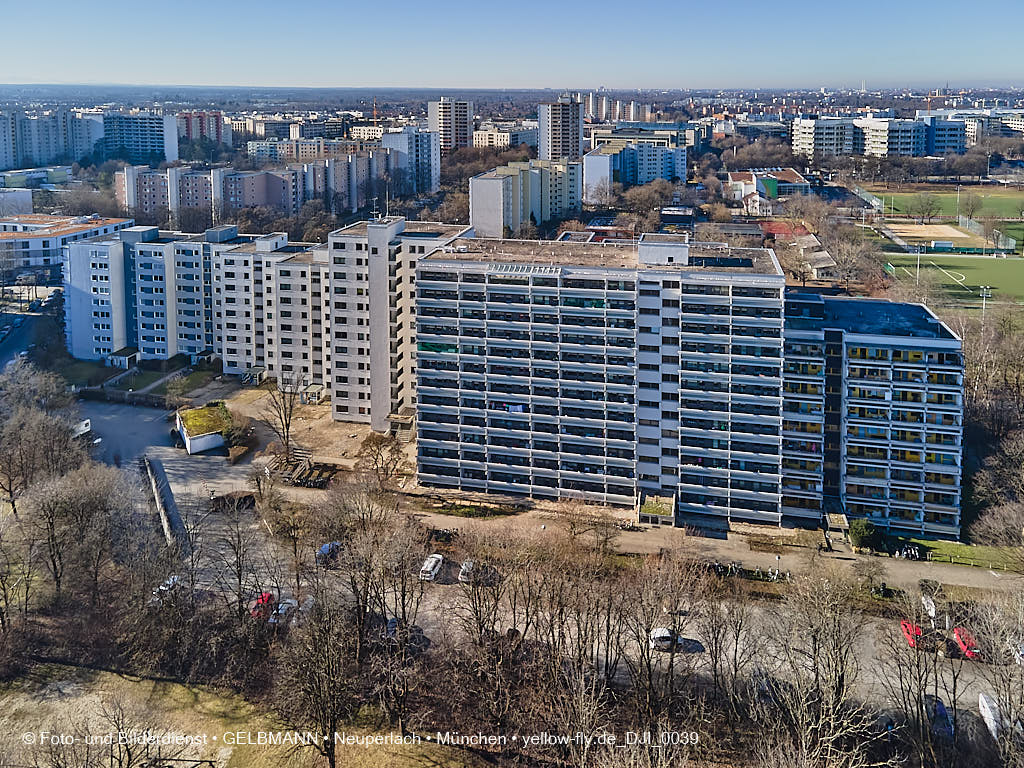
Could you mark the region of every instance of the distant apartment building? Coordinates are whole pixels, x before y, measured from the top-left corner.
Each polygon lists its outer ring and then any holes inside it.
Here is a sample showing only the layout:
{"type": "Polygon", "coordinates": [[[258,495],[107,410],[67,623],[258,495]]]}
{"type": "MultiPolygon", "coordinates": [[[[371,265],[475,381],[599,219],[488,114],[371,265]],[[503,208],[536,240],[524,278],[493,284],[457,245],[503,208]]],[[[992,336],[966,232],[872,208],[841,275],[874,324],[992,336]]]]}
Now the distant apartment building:
{"type": "Polygon", "coordinates": [[[614,126],[594,126],[590,128],[589,145],[593,149],[606,145],[619,148],[632,144],[651,144],[661,146],[695,148],[702,151],[710,142],[711,136],[710,126],[690,123],[632,123],[619,123],[614,126]]]}
{"type": "Polygon", "coordinates": [[[620,184],[625,187],[646,184],[657,179],[665,179],[677,183],[686,181],[686,165],[687,151],[685,147],[672,147],[642,143],[638,144],[628,144],[622,147],[610,144],[603,145],[587,153],[583,158],[584,201],[592,203],[605,202],[613,184],[620,184]]]}
{"type": "Polygon", "coordinates": [[[578,158],[583,154],[583,106],[576,97],[565,94],[553,102],[538,104],[538,159],[545,160],[573,159],[578,158]]]}
{"type": "Polygon", "coordinates": [[[605,122],[629,121],[640,122],[646,122],[652,120],[652,108],[650,104],[643,104],[634,100],[628,101],[612,98],[605,94],[592,92],[585,94],[578,94],[579,100],[584,104],[585,114],[589,119],[605,122]]]}
{"type": "MultiPolygon", "coordinates": [[[[30,271],[40,273],[49,278],[59,276],[63,249],[70,244],[100,235],[112,234],[133,224],[131,219],[90,216],[75,217],[5,211],[0,206],[0,270],[16,273],[30,271]]],[[[0,196],[0,205],[5,204],[0,196]]]]}
{"type": "Polygon", "coordinates": [[[280,383],[327,391],[335,420],[369,423],[377,431],[411,427],[415,402],[414,269],[417,260],[465,232],[467,227],[391,218],[358,223],[331,233],[326,244],[289,243],[286,234],[239,235],[235,226],[215,227],[200,235],[162,231],[154,227],[131,227],[114,235],[78,242],[68,249],[63,265],[68,349],[76,358],[99,360],[136,352],[143,360],[211,353],[223,360],[225,373],[240,376],[260,368],[280,383]]]}
{"type": "Polygon", "coordinates": [[[369,141],[374,141],[379,142],[386,130],[384,126],[370,125],[352,125],[349,130],[349,137],[354,140],[369,141]]]}
{"type": "Polygon", "coordinates": [[[189,141],[201,138],[208,139],[216,143],[232,146],[232,132],[230,120],[220,111],[189,111],[176,114],[176,118],[179,138],[184,138],[189,141]]]}
{"type": "Polygon", "coordinates": [[[994,107],[992,108],[960,108],[925,110],[917,110],[916,115],[917,119],[934,120],[943,123],[963,123],[967,146],[974,146],[983,136],[995,136],[1014,137],[1024,133],[1024,108],[994,107]]]}
{"type": "Polygon", "coordinates": [[[792,122],[793,152],[804,157],[859,155],[882,157],[941,155],[948,153],[962,153],[967,147],[967,132],[965,124],[957,121],[864,117],[821,117],[817,118],[797,118],[792,122]]]}
{"type": "Polygon", "coordinates": [[[297,139],[316,138],[337,139],[345,137],[348,133],[349,121],[346,117],[320,120],[305,120],[292,123],[289,127],[289,139],[297,139]]]}
{"type": "Polygon", "coordinates": [[[473,102],[464,100],[455,100],[442,96],[438,101],[428,102],[428,129],[438,133],[441,153],[444,156],[457,149],[473,145],[474,131],[474,119],[473,102]]]}
{"type": "Polygon", "coordinates": [[[546,498],[574,498],[639,507],[641,523],[672,524],[717,520],[770,523],[819,522],[828,511],[868,517],[895,533],[956,535],[959,530],[962,359],[959,340],[923,306],[872,300],[786,296],[784,275],[772,251],[693,243],[668,235],[644,235],[637,245],[461,239],[419,260],[416,279],[418,479],[423,485],[546,498]]]}
{"type": "Polygon", "coordinates": [[[268,162],[306,162],[322,159],[343,157],[353,153],[380,147],[379,142],[354,139],[329,139],[317,137],[315,138],[254,140],[247,142],[246,151],[249,158],[255,161],[268,162]]]}
{"type": "Polygon", "coordinates": [[[292,120],[252,117],[238,117],[230,119],[233,134],[241,134],[260,139],[267,138],[288,139],[290,135],[292,120]]]}
{"type": "Polygon", "coordinates": [[[29,168],[14,170],[0,171],[0,188],[41,188],[46,189],[69,184],[73,179],[72,166],[51,166],[40,168],[29,168]]]}
{"type": "Polygon", "coordinates": [[[473,132],[472,145],[479,148],[488,147],[496,147],[501,148],[518,146],[522,145],[537,146],[538,142],[538,129],[534,127],[518,127],[514,126],[504,127],[483,127],[473,132]]]}
{"type": "Polygon", "coordinates": [[[90,112],[55,109],[30,113],[15,110],[0,113],[0,170],[28,168],[59,162],[75,161],[92,154],[103,137],[102,116],[90,112]]]}
{"type": "Polygon", "coordinates": [[[173,162],[178,160],[178,127],[176,118],[171,115],[163,115],[144,112],[132,113],[107,112],[103,114],[103,140],[106,153],[111,157],[120,157],[132,163],[146,163],[173,162]]]}
{"type": "Polygon", "coordinates": [[[406,169],[413,192],[417,194],[432,194],[440,190],[440,165],[441,161],[440,140],[438,132],[420,129],[413,126],[407,126],[399,130],[388,132],[382,135],[381,143],[383,147],[400,153],[402,157],[398,161],[397,165],[406,169]]]}
{"type": "Polygon", "coordinates": [[[505,237],[514,235],[531,222],[536,225],[554,219],[562,219],[578,214],[583,198],[583,164],[579,161],[558,161],[532,160],[512,163],[470,178],[470,223],[478,237],[505,237]]]}

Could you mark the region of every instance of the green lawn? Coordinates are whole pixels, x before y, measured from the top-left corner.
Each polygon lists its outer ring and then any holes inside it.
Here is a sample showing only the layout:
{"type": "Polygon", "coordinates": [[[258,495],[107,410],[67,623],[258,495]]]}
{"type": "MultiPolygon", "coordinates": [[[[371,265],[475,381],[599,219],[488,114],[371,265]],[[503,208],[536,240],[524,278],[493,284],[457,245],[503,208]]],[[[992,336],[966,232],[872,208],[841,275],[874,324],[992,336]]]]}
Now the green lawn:
{"type": "Polygon", "coordinates": [[[62,376],[71,385],[80,387],[99,384],[117,374],[119,370],[115,368],[106,367],[95,362],[77,360],[69,358],[55,366],[55,371],[62,376]]]}
{"type": "MultiPolygon", "coordinates": [[[[994,299],[1019,301],[1024,300],[1024,259],[956,256],[943,256],[932,254],[921,254],[920,261],[922,272],[928,270],[939,277],[944,289],[951,299],[972,302],[980,301],[979,292],[982,285],[991,286],[994,299]]],[[[896,278],[902,280],[914,280],[919,257],[913,254],[890,254],[884,254],[883,259],[896,267],[896,278]]]]}
{"type": "Polygon", "coordinates": [[[152,384],[167,374],[159,371],[142,371],[135,374],[125,377],[117,382],[114,388],[126,391],[130,389],[136,391],[140,390],[152,384]]]}
{"type": "MultiPolygon", "coordinates": [[[[939,217],[955,218],[957,211],[957,194],[955,186],[943,186],[939,192],[934,186],[925,185],[923,189],[911,189],[911,185],[905,185],[901,191],[889,190],[883,185],[865,185],[864,188],[884,201],[886,214],[893,211],[897,214],[910,215],[910,210],[913,206],[913,200],[922,190],[934,195],[939,199],[941,205],[939,217]]],[[[984,187],[961,187],[960,198],[962,202],[965,195],[972,193],[978,195],[982,201],[982,205],[975,218],[991,217],[1008,218],[1016,218],[1020,216],[1020,202],[1024,200],[1024,190],[984,187]]]]}
{"type": "MultiPolygon", "coordinates": [[[[206,385],[214,378],[218,375],[215,371],[205,370],[197,370],[183,377],[185,384],[185,388],[184,392],[187,394],[206,385]]],[[[159,395],[166,395],[167,391],[167,382],[151,390],[150,394],[159,395]]]]}
{"type": "Polygon", "coordinates": [[[1008,548],[972,545],[951,541],[936,541],[916,538],[894,537],[900,543],[910,542],[918,545],[923,549],[931,553],[933,560],[945,562],[950,562],[987,568],[996,567],[1003,567],[1010,564],[1013,558],[1012,551],[1008,548]]]}

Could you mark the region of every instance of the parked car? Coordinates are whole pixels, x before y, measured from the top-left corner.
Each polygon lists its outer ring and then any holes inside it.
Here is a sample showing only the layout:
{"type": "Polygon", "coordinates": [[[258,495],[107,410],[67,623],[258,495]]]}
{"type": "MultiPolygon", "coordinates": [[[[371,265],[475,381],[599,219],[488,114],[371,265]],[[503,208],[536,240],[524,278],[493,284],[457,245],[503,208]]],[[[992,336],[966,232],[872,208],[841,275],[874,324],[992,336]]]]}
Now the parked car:
{"type": "Polygon", "coordinates": [[[954,736],[953,721],[951,716],[943,701],[939,698],[930,694],[923,694],[922,702],[933,733],[948,741],[952,741],[954,736]]]}
{"type": "Polygon", "coordinates": [[[316,564],[322,567],[330,567],[334,565],[341,550],[341,542],[335,541],[325,543],[319,547],[315,556],[316,564]]]}
{"type": "Polygon", "coordinates": [[[15,328],[19,328],[24,325],[25,321],[24,317],[19,317],[14,320],[13,325],[15,328]]]}
{"type": "Polygon", "coordinates": [[[922,628],[918,625],[906,620],[900,621],[900,627],[903,635],[911,648],[918,648],[923,632],[922,628]]]}
{"type": "Polygon", "coordinates": [[[440,572],[443,562],[443,556],[439,554],[435,553],[429,556],[424,562],[419,573],[419,579],[422,581],[435,581],[440,572]]]}
{"type": "Polygon", "coordinates": [[[250,616],[254,619],[268,620],[275,609],[277,601],[276,596],[270,592],[266,591],[259,594],[249,605],[250,616]]]}
{"type": "Polygon", "coordinates": [[[704,652],[705,648],[699,641],[674,633],[670,628],[660,627],[652,630],[649,637],[649,646],[652,650],[690,654],[704,652]]]}
{"type": "Polygon", "coordinates": [[[278,602],[268,619],[268,624],[275,626],[286,626],[293,613],[297,611],[299,605],[297,600],[290,598],[286,598],[278,602]]]}
{"type": "Polygon", "coordinates": [[[981,650],[973,636],[965,627],[955,627],[953,631],[953,637],[957,647],[964,657],[971,660],[981,660],[982,657],[981,650]]]}

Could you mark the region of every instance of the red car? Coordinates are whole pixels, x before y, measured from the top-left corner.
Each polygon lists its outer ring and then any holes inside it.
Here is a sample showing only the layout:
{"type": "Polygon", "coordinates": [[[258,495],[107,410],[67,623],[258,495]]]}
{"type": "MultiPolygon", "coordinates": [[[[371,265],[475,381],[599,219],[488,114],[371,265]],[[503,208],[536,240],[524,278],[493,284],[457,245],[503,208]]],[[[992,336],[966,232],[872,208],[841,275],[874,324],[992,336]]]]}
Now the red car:
{"type": "Polygon", "coordinates": [[[274,594],[270,592],[261,592],[249,606],[250,616],[254,619],[268,620],[276,605],[277,600],[274,594]]]}
{"type": "Polygon", "coordinates": [[[953,636],[957,646],[965,658],[978,661],[981,657],[981,651],[976,641],[967,629],[963,627],[956,627],[953,631],[953,636]]]}
{"type": "Polygon", "coordinates": [[[918,625],[906,620],[900,622],[901,630],[910,647],[915,648],[919,647],[923,632],[922,628],[918,625]]]}

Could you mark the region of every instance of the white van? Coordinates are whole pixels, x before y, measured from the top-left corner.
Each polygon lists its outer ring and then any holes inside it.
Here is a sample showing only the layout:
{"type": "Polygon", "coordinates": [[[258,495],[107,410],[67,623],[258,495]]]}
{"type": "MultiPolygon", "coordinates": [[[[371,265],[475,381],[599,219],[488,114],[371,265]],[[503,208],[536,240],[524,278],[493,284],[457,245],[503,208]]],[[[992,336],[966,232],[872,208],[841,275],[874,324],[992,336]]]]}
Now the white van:
{"type": "Polygon", "coordinates": [[[419,581],[435,581],[441,569],[443,563],[443,559],[442,555],[436,553],[429,556],[424,562],[419,573],[419,581]]]}

